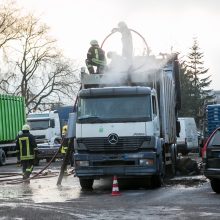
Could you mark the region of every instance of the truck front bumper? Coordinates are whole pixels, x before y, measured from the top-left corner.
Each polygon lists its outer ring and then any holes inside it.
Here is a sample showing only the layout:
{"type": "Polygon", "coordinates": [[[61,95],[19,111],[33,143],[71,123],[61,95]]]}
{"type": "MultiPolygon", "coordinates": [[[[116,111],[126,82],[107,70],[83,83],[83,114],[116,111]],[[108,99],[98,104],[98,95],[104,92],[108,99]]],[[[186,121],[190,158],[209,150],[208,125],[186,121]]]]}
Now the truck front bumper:
{"type": "MultiPolygon", "coordinates": [[[[60,144],[53,145],[45,144],[38,144],[37,157],[38,159],[42,159],[51,158],[53,157],[60,147],[60,144]]],[[[56,157],[57,158],[61,158],[62,156],[61,152],[59,152],[56,157]]]]}
{"type": "MultiPolygon", "coordinates": [[[[38,149],[37,154],[37,158],[40,159],[52,158],[55,154],[59,148],[57,149],[49,149],[51,148],[47,149],[46,148],[42,149],[38,149]]],[[[57,156],[55,157],[57,158],[61,158],[63,157],[61,153],[59,152],[57,156]]]]}
{"type": "Polygon", "coordinates": [[[150,176],[159,174],[158,163],[159,158],[157,156],[155,152],[150,152],[144,153],[136,153],[135,154],[131,153],[120,155],[113,155],[79,154],[77,152],[74,156],[75,162],[75,170],[76,176],[81,177],[90,178],[88,177],[97,178],[108,176],[117,175],[118,177],[141,176],[150,176]],[[147,159],[154,162],[150,164],[141,165],[139,160],[145,160],[147,159]],[[80,166],[81,161],[88,163],[88,166],[80,166]]]}

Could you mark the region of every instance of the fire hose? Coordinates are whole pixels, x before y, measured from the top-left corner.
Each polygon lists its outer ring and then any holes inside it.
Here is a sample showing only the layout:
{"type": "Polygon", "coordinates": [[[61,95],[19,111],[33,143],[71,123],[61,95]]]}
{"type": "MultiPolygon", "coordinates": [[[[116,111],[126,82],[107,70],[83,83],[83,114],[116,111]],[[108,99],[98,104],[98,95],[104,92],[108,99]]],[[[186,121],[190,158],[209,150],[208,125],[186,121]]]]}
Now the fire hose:
{"type": "Polygon", "coordinates": [[[26,182],[32,179],[34,179],[39,175],[46,169],[49,167],[58,154],[61,148],[63,143],[63,139],[62,138],[61,144],[59,148],[51,159],[47,164],[46,166],[41,169],[41,170],[31,177],[24,180],[9,182],[6,183],[8,184],[16,184],[26,182]]]}
{"type": "MultiPolygon", "coordinates": [[[[8,184],[10,184],[17,183],[15,184],[20,183],[21,179],[22,178],[12,178],[8,179],[9,178],[5,179],[0,179],[0,183],[5,182],[8,184]],[[13,182],[10,182],[11,181],[13,182]]],[[[58,176],[54,174],[50,175],[52,174],[48,175],[44,176],[46,175],[39,175],[33,179],[37,179],[48,178],[54,177],[58,176]]]]}

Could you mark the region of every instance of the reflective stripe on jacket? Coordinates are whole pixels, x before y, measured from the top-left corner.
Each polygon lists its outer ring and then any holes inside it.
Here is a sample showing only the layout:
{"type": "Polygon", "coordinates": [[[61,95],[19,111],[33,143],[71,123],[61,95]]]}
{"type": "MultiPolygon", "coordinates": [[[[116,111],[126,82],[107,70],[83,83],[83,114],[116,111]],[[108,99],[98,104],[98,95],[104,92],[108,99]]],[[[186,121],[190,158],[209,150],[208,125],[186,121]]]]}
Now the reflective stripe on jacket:
{"type": "Polygon", "coordinates": [[[32,135],[28,132],[18,136],[16,142],[16,150],[19,152],[20,156],[20,160],[31,160],[35,158],[34,150],[37,146],[34,136],[32,135]]]}
{"type": "Polygon", "coordinates": [[[20,137],[19,140],[20,154],[20,158],[21,160],[25,160],[34,159],[34,152],[31,152],[30,145],[29,137],[20,137]]]}
{"type": "Polygon", "coordinates": [[[68,143],[69,139],[68,138],[64,138],[63,141],[63,143],[61,149],[61,153],[64,154],[67,152],[68,147],[68,143]]]}
{"type": "Polygon", "coordinates": [[[101,65],[106,65],[106,62],[105,53],[101,48],[96,46],[93,46],[89,48],[87,55],[87,59],[90,61],[91,61],[96,64],[101,65]]]}
{"type": "Polygon", "coordinates": [[[61,149],[61,153],[64,154],[65,154],[68,148],[67,146],[62,146],[61,149]]]}

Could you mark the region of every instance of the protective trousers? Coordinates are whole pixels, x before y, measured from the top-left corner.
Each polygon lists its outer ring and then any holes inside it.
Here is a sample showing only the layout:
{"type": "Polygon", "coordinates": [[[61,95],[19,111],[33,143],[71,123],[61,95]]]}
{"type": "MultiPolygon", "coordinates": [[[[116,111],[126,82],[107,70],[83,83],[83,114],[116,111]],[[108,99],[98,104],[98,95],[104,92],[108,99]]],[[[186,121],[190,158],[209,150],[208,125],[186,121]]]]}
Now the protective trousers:
{"type": "Polygon", "coordinates": [[[93,61],[86,59],[86,65],[90,74],[94,74],[95,73],[93,65],[94,66],[98,67],[97,68],[96,73],[99,74],[103,74],[105,67],[105,65],[93,62],[93,61]]]}
{"type": "Polygon", "coordinates": [[[28,179],[30,176],[33,170],[34,164],[34,160],[23,160],[22,162],[21,160],[23,175],[23,179],[28,179]]]}

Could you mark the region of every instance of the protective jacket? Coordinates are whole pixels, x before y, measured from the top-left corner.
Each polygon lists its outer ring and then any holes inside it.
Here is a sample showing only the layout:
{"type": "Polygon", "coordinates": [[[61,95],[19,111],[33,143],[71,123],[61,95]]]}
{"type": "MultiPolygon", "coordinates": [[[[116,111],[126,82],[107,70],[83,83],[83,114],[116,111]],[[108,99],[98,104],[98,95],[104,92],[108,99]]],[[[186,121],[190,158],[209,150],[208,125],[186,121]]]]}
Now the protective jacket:
{"type": "Polygon", "coordinates": [[[66,125],[64,125],[62,129],[62,136],[63,140],[62,143],[61,152],[62,154],[66,154],[68,147],[68,140],[67,136],[68,126],[66,125]]]}
{"type": "Polygon", "coordinates": [[[92,63],[92,64],[97,66],[102,65],[104,66],[106,64],[105,53],[99,46],[91,46],[88,51],[87,56],[87,60],[92,63]]]}
{"type": "Polygon", "coordinates": [[[61,148],[61,152],[62,154],[66,154],[68,147],[68,138],[64,138],[63,141],[63,143],[61,148]]]}
{"type": "Polygon", "coordinates": [[[24,132],[23,130],[23,134],[19,135],[18,136],[16,140],[16,150],[20,156],[20,160],[22,161],[27,160],[31,160],[35,158],[34,149],[37,148],[37,144],[36,144],[34,136],[28,132],[24,132]]]}

